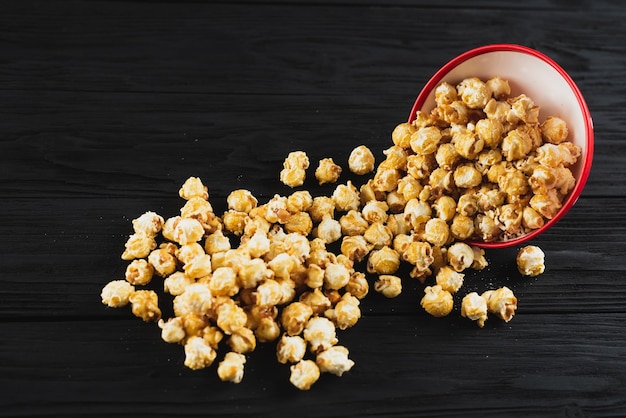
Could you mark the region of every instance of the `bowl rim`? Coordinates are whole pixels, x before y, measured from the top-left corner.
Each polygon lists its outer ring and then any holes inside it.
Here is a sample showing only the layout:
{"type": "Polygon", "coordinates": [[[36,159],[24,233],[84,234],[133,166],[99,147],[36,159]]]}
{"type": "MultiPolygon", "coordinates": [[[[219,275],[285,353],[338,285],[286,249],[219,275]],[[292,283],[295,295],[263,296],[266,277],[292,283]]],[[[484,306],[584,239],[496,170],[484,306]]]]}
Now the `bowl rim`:
{"type": "Polygon", "coordinates": [[[448,73],[466,61],[480,55],[496,52],[513,52],[530,55],[541,60],[553,68],[567,83],[575,97],[584,119],[584,131],[586,142],[586,148],[580,174],[574,187],[555,216],[547,221],[543,226],[519,237],[510,240],[489,242],[481,241],[467,241],[468,244],[484,248],[503,248],[518,245],[537,237],[555,224],[571,209],[578,199],[584,188],[590,172],[594,151],[594,133],[592,117],[583,95],[574,81],[566,71],[550,57],[532,48],[518,44],[498,43],[473,48],[453,58],[440,68],[428,81],[421,90],[414,103],[408,118],[409,123],[415,119],[417,111],[422,108],[431,92],[444,78],[448,73]]]}

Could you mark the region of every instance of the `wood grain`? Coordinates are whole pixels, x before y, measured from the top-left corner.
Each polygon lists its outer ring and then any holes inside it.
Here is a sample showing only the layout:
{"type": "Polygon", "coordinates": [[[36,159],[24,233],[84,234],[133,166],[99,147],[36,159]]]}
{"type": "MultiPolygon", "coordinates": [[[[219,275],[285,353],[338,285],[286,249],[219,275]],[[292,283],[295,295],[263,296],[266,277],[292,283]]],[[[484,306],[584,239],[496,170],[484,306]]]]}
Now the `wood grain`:
{"type": "MultiPolygon", "coordinates": [[[[82,1],[6,0],[0,18],[0,333],[0,416],[81,416],[305,416],[458,417],[610,417],[626,415],[626,289],[623,258],[626,251],[626,152],[624,111],[626,52],[625,7],[613,1],[460,2],[345,0],[337,3],[317,0],[237,1],[82,1]],[[184,367],[182,347],[161,342],[158,328],[133,317],[127,308],[109,309],[100,302],[100,290],[110,279],[121,278],[127,263],[119,258],[133,219],[148,209],[172,217],[183,206],[177,190],[188,176],[199,176],[209,187],[211,203],[218,213],[226,209],[226,195],[236,188],[248,188],[261,201],[293,191],[279,182],[278,174],[288,151],[305,150],[313,162],[328,156],[345,165],[349,153],[356,145],[367,144],[381,161],[394,126],[405,119],[421,87],[442,64],[463,51],[486,43],[524,43],[548,55],[566,69],[584,94],[595,124],[594,166],[581,199],[559,223],[533,242],[545,250],[547,270],[537,278],[522,278],[514,266],[516,248],[486,252],[491,265],[483,271],[467,273],[464,293],[508,285],[519,298],[519,311],[509,324],[491,317],[483,330],[459,314],[461,293],[455,296],[455,311],[446,318],[431,318],[418,305],[425,285],[403,276],[403,293],[393,301],[373,292],[362,302],[363,317],[357,326],[339,334],[357,365],[341,378],[325,375],[309,392],[299,392],[288,383],[289,368],[276,362],[273,344],[262,345],[249,357],[244,380],[239,386],[220,382],[213,367],[196,373],[184,367]]],[[[319,187],[311,175],[304,186],[315,194],[329,194],[335,186],[319,187]]],[[[158,279],[149,286],[159,292],[166,314],[171,307],[158,279]]],[[[343,174],[340,181],[364,182],[367,178],[343,174]]]]}

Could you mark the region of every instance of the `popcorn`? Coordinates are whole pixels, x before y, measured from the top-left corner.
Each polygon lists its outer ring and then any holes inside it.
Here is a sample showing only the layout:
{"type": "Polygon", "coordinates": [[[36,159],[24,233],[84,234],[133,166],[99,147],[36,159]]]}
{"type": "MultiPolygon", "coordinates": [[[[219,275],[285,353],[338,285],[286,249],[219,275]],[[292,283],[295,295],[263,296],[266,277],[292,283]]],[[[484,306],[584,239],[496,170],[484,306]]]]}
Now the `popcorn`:
{"type": "Polygon", "coordinates": [[[370,273],[374,273],[386,275],[395,273],[400,268],[400,254],[388,246],[385,246],[380,249],[374,250],[370,253],[367,262],[367,271],[370,273]]]}
{"type": "Polygon", "coordinates": [[[373,154],[369,148],[364,145],[360,145],[352,150],[349,156],[348,160],[348,164],[350,171],[358,175],[364,175],[374,170],[375,158],[373,154]]]}
{"type": "Polygon", "coordinates": [[[161,311],[158,305],[158,295],[153,290],[136,290],[129,295],[128,300],[132,306],[132,313],[146,322],[152,321],[157,322],[161,317],[161,311]]]}
{"type": "Polygon", "coordinates": [[[302,302],[296,301],[285,307],[281,315],[281,324],[287,335],[292,336],[298,335],[302,333],[306,325],[313,314],[312,308],[308,305],[302,302]]]}
{"type": "MultiPolygon", "coordinates": [[[[164,248],[152,250],[148,256],[148,261],[154,273],[161,277],[166,277],[175,272],[177,268],[177,259],[170,253],[164,248]]],[[[146,268],[144,266],[144,276],[149,274],[150,270],[145,270],[146,268]]],[[[136,263],[135,266],[139,266],[136,263]]]]}
{"type": "Polygon", "coordinates": [[[102,290],[101,295],[102,303],[110,307],[117,308],[125,306],[129,303],[129,298],[135,292],[135,287],[126,280],[113,280],[105,285],[102,290]]]}
{"type": "Polygon", "coordinates": [[[283,163],[283,169],[280,173],[280,181],[284,184],[290,187],[295,187],[300,186],[303,184],[306,177],[306,170],[309,166],[309,159],[305,152],[301,151],[295,151],[289,153],[283,163]]]}
{"type": "Polygon", "coordinates": [[[324,317],[313,317],[308,322],[303,331],[303,336],[308,345],[311,352],[316,353],[326,350],[338,342],[336,335],[336,328],[332,321],[324,317]]]}
{"type": "MultiPolygon", "coordinates": [[[[430,316],[447,316],[454,308],[453,294],[462,289],[466,269],[484,269],[488,264],[483,250],[461,242],[474,239],[489,241],[515,238],[541,226],[555,216],[576,181],[570,168],[580,157],[581,149],[568,141],[565,121],[552,116],[539,123],[539,107],[524,94],[511,98],[508,82],[495,76],[485,82],[473,77],[454,85],[442,83],[435,90],[436,108],[430,112],[418,111],[414,122],[398,124],[391,134],[393,145],[383,151],[385,157],[368,180],[359,187],[350,181],[336,186],[331,196],[313,196],[310,191],[298,190],[285,197],[277,194],[261,205],[248,189],[238,189],[226,196],[227,209],[218,217],[208,199],[208,190],[199,178],[189,177],[178,192],[185,201],[179,215],[165,219],[150,211],[132,221],[134,233],[127,240],[122,258],[129,261],[124,279],[111,282],[102,289],[102,303],[115,308],[131,303],[133,315],[158,324],[163,341],[184,345],[186,367],[200,369],[211,365],[223,340],[231,349],[217,367],[220,380],[241,382],[246,354],[256,349],[258,343],[277,341],[277,361],[291,366],[290,382],[303,391],[309,389],[323,371],[340,376],[354,366],[345,347],[338,345],[337,331],[354,326],[361,318],[360,300],[369,293],[368,277],[356,265],[377,276],[373,289],[391,299],[402,293],[402,279],[396,274],[402,262],[410,264],[409,276],[425,284],[430,277],[435,283],[426,286],[420,304],[430,316]],[[173,296],[174,317],[162,320],[156,291],[134,288],[152,283],[157,278],[163,278],[163,291],[173,296]]],[[[517,298],[505,287],[480,294],[472,291],[461,300],[461,314],[483,327],[489,312],[509,322],[517,308],[517,298]]],[[[289,188],[303,185],[310,162],[304,150],[288,154],[279,178],[289,188]]],[[[520,250],[516,261],[522,274],[532,276],[544,272],[543,252],[530,246],[520,250]]],[[[351,172],[360,176],[374,171],[374,155],[365,145],[354,148],[347,162],[351,172]]],[[[320,184],[337,182],[343,169],[330,158],[321,159],[314,175],[320,184]]]]}
{"type": "Polygon", "coordinates": [[[278,342],[276,350],[278,361],[283,364],[290,363],[298,363],[303,359],[306,353],[306,341],[300,336],[295,336],[283,335],[278,342]]]}
{"type": "Polygon", "coordinates": [[[342,168],[334,162],[332,158],[325,158],[320,160],[318,166],[315,171],[315,176],[318,181],[320,185],[328,183],[333,183],[337,182],[339,178],[342,171],[342,168]]]}
{"type": "Polygon", "coordinates": [[[481,329],[487,319],[487,311],[488,313],[487,303],[486,299],[474,291],[465,296],[462,300],[461,309],[461,316],[466,317],[476,322],[481,329]]]}
{"type": "Polygon", "coordinates": [[[228,195],[227,200],[228,209],[234,210],[239,212],[250,213],[253,209],[257,207],[258,201],[252,194],[249,190],[243,189],[239,189],[233,191],[228,195]]]}
{"type": "Polygon", "coordinates": [[[290,367],[291,373],[289,381],[300,390],[309,390],[314,383],[320,378],[320,369],[313,360],[301,360],[290,367]]]}
{"type": "Polygon", "coordinates": [[[394,298],[400,295],[402,291],[402,285],[400,277],[392,275],[380,275],[374,284],[374,290],[379,293],[388,298],[394,298]]]}
{"type": "Polygon", "coordinates": [[[217,355],[216,351],[202,338],[197,336],[191,336],[186,342],[184,346],[185,356],[184,365],[193,370],[199,370],[211,366],[217,355]]]}
{"type": "Polygon", "coordinates": [[[343,346],[334,346],[316,355],[316,363],[320,371],[330,373],[340,377],[354,366],[354,361],[348,358],[349,350],[343,346]]]}
{"type": "Polygon", "coordinates": [[[520,249],[517,254],[516,259],[517,266],[519,271],[522,275],[534,277],[542,274],[545,270],[545,265],[544,263],[545,255],[539,247],[531,245],[529,245],[520,249]]]}
{"type": "Polygon", "coordinates": [[[147,257],[151,251],[155,249],[157,245],[153,237],[142,233],[135,233],[130,235],[125,245],[125,250],[122,254],[121,258],[124,260],[128,260],[139,259],[147,257]]]}
{"type": "Polygon", "coordinates": [[[490,290],[483,293],[482,297],[486,299],[487,303],[488,311],[495,314],[506,322],[510,321],[514,315],[517,308],[517,299],[509,288],[507,286],[494,290],[490,290]]]}
{"type": "Polygon", "coordinates": [[[460,289],[463,284],[464,278],[464,274],[457,271],[449,266],[444,266],[437,271],[436,278],[436,283],[444,290],[451,293],[456,293],[460,289]]]}
{"type": "Polygon", "coordinates": [[[143,234],[147,236],[152,237],[156,236],[162,229],[164,223],[164,219],[159,215],[149,210],[137,218],[132,220],[132,225],[135,233],[139,234],[143,234]]]}
{"type": "Polygon", "coordinates": [[[188,200],[194,197],[199,197],[205,200],[208,200],[208,189],[202,182],[199,178],[195,177],[189,177],[180,188],[179,193],[180,197],[186,200],[188,200]]]}
{"type": "Polygon", "coordinates": [[[158,326],[162,330],[161,334],[161,338],[166,342],[171,343],[180,343],[186,336],[186,334],[183,323],[183,319],[180,317],[174,317],[176,318],[171,318],[165,321],[161,318],[158,322],[158,326]]]}
{"type": "Polygon", "coordinates": [[[149,284],[152,279],[154,273],[154,269],[150,263],[144,259],[135,259],[127,266],[125,274],[125,280],[133,285],[145,285],[149,284]]]}
{"type": "Polygon", "coordinates": [[[243,354],[251,352],[255,350],[257,344],[255,335],[251,329],[244,327],[240,327],[232,332],[227,342],[233,352],[239,353],[243,354]]]}
{"type": "Polygon", "coordinates": [[[452,311],[453,305],[453,299],[451,293],[445,290],[444,291],[440,285],[428,286],[424,289],[424,295],[419,304],[431,315],[437,317],[447,316],[452,311]]]}
{"type": "Polygon", "coordinates": [[[234,352],[228,352],[218,366],[217,371],[219,377],[222,381],[235,383],[239,383],[242,381],[244,374],[244,366],[246,362],[246,357],[242,354],[234,352]]]}
{"type": "Polygon", "coordinates": [[[359,299],[353,296],[349,293],[345,293],[332,309],[327,310],[324,314],[327,318],[331,319],[337,328],[341,330],[344,330],[355,325],[361,317],[361,311],[359,307],[360,303],[359,299]]]}

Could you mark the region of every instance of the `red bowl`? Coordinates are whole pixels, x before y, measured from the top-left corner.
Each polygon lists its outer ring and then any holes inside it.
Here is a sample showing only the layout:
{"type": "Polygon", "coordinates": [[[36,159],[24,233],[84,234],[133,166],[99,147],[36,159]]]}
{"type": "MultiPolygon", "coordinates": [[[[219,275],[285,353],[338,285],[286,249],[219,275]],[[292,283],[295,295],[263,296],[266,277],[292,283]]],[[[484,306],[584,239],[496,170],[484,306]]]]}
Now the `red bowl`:
{"type": "Polygon", "coordinates": [[[463,53],[446,63],[426,84],[416,99],[409,117],[409,122],[413,121],[418,110],[428,112],[435,107],[435,89],[442,81],[455,85],[465,78],[476,77],[486,80],[497,75],[510,82],[512,97],[524,93],[540,106],[540,123],[546,116],[556,116],[562,118],[567,124],[569,132],[568,140],[582,148],[581,156],[578,161],[571,169],[576,181],[574,188],[566,197],[560,210],[552,219],[546,221],[544,226],[514,239],[490,242],[474,241],[469,244],[485,248],[501,248],[519,245],[534,238],[554,225],[572,208],[583,190],[592,165],[594,142],[593,122],[588,108],[582,94],[568,73],[549,57],[531,48],[513,44],[494,44],[476,48],[463,53]]]}

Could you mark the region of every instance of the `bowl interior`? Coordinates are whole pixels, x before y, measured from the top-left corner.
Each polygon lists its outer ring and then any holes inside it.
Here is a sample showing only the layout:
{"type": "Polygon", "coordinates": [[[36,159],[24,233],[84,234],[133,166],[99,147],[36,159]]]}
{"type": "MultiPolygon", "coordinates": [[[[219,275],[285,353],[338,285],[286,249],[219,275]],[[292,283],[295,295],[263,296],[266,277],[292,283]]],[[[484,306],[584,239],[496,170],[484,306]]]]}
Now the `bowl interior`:
{"type": "Polygon", "coordinates": [[[568,140],[582,148],[581,156],[575,166],[571,167],[572,173],[578,182],[563,203],[563,207],[554,218],[546,222],[544,227],[516,239],[491,243],[475,242],[483,247],[500,247],[517,245],[534,237],[554,224],[573,206],[583,189],[590,170],[593,153],[593,128],[591,116],[582,95],[569,75],[551,59],[536,51],[525,47],[514,45],[494,45],[479,48],[467,52],[450,61],[431,78],[418,97],[411,112],[409,121],[414,120],[416,110],[429,111],[435,107],[435,88],[443,81],[456,85],[466,77],[478,77],[485,80],[495,76],[508,80],[511,88],[511,97],[524,94],[532,99],[540,108],[539,119],[541,123],[547,116],[556,116],[562,118],[567,124],[569,132],[568,140]]]}

